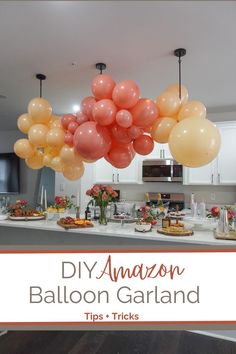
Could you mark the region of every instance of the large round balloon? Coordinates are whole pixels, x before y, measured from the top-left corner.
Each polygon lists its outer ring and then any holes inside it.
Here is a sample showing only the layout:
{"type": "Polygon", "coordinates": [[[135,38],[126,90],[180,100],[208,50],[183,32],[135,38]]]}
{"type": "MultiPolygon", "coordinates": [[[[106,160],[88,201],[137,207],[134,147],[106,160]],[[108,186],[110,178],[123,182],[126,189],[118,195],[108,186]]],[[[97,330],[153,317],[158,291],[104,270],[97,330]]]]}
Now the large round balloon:
{"type": "Polygon", "coordinates": [[[31,100],[28,105],[28,112],[34,122],[35,123],[39,123],[46,124],[50,121],[52,114],[52,108],[50,104],[47,100],[43,98],[38,97],[31,100]]]}
{"type": "Polygon", "coordinates": [[[108,129],[104,127],[99,126],[96,122],[89,121],[84,123],[78,127],[74,135],[74,146],[76,151],[80,154],[86,159],[92,160],[96,160],[102,157],[109,151],[111,144],[111,138],[108,129]]]}
{"type": "Polygon", "coordinates": [[[189,101],[183,105],[180,110],[178,114],[178,120],[180,121],[187,118],[191,117],[206,118],[206,108],[201,102],[197,101],[189,101]]]}
{"type": "Polygon", "coordinates": [[[130,143],[132,140],[132,139],[128,134],[128,129],[123,128],[118,125],[115,124],[111,129],[112,135],[115,140],[119,143],[124,144],[130,143]]]}
{"type": "Polygon", "coordinates": [[[111,99],[112,97],[112,93],[115,86],[115,82],[113,80],[111,76],[104,74],[100,74],[95,77],[92,82],[92,92],[96,99],[100,100],[103,99],[111,99]]]}
{"type": "Polygon", "coordinates": [[[71,122],[75,122],[76,120],[76,115],[72,114],[66,114],[62,117],[61,122],[61,123],[64,129],[67,130],[69,125],[71,122]]]}
{"type": "Polygon", "coordinates": [[[138,101],[140,95],[140,91],[139,88],[135,82],[131,80],[126,80],[119,83],[115,86],[112,94],[112,98],[114,102],[118,107],[126,109],[132,108],[138,101]]]}
{"type": "Polygon", "coordinates": [[[28,134],[29,140],[34,146],[39,147],[46,147],[47,145],[47,137],[48,131],[49,131],[47,126],[43,124],[33,124],[29,130],[28,134]]]}
{"type": "Polygon", "coordinates": [[[119,110],[116,115],[116,123],[120,126],[124,128],[128,128],[132,125],[133,121],[133,119],[132,115],[128,110],[122,109],[123,110],[119,110]]]}
{"type": "Polygon", "coordinates": [[[212,122],[206,119],[200,119],[196,117],[191,117],[182,121],[175,125],[170,134],[169,139],[169,146],[171,153],[175,160],[187,167],[199,167],[207,164],[211,162],[217,155],[219,151],[220,147],[220,135],[218,130],[212,122]]]}
{"type": "Polygon", "coordinates": [[[81,109],[84,114],[91,120],[93,120],[93,116],[92,114],[93,108],[96,102],[96,99],[94,97],[90,96],[88,96],[83,99],[81,103],[81,109]]]}
{"type": "Polygon", "coordinates": [[[151,134],[153,140],[159,143],[166,143],[168,142],[170,133],[173,128],[177,123],[177,122],[174,118],[168,117],[164,117],[157,119],[157,120],[152,127],[151,134]]]}
{"type": "Polygon", "coordinates": [[[92,112],[94,120],[95,121],[100,125],[105,126],[112,124],[115,121],[117,109],[115,105],[112,100],[108,99],[102,99],[94,104],[93,110],[92,112]]]}
{"type": "Polygon", "coordinates": [[[30,128],[34,123],[30,115],[26,113],[24,114],[23,114],[18,118],[17,123],[18,128],[22,133],[27,134],[30,128]]]}
{"type": "Polygon", "coordinates": [[[165,91],[159,96],[157,98],[156,104],[159,111],[159,115],[162,116],[172,116],[177,114],[180,108],[181,103],[177,93],[169,91],[165,91]]]}
{"type": "Polygon", "coordinates": [[[133,158],[133,155],[130,148],[126,146],[119,145],[114,147],[113,147],[105,157],[106,160],[115,167],[118,168],[125,168],[129,166],[133,158]]]}
{"type": "Polygon", "coordinates": [[[32,157],[35,153],[35,151],[34,146],[30,143],[28,139],[20,139],[16,141],[14,145],[14,150],[15,154],[21,158],[25,159],[28,158],[32,157]]]}
{"type": "Polygon", "coordinates": [[[47,144],[51,147],[57,148],[61,148],[64,144],[64,140],[65,134],[63,130],[59,128],[52,128],[54,129],[50,129],[47,134],[47,144]]]}
{"type": "Polygon", "coordinates": [[[141,135],[143,134],[143,129],[141,129],[141,128],[134,125],[133,125],[127,129],[127,133],[130,139],[132,140],[137,138],[141,135]]]}
{"type": "Polygon", "coordinates": [[[143,127],[150,126],[154,123],[155,120],[158,116],[158,110],[155,104],[152,100],[148,99],[139,99],[138,103],[133,107],[130,111],[133,117],[133,124],[137,126],[143,127]]]}
{"type": "Polygon", "coordinates": [[[154,148],[154,144],[153,140],[150,136],[146,135],[141,135],[136,139],[134,140],[133,145],[134,149],[138,154],[142,155],[146,155],[150,154],[153,150],[154,148]]]}
{"type": "MultiPolygon", "coordinates": [[[[183,104],[187,102],[188,100],[188,93],[187,88],[183,85],[181,85],[181,97],[180,101],[182,105],[183,104]]],[[[169,86],[168,86],[166,90],[167,91],[168,91],[176,93],[179,97],[179,84],[173,84],[169,86]]]]}
{"type": "Polygon", "coordinates": [[[40,169],[44,167],[43,158],[43,154],[39,151],[37,151],[33,156],[26,159],[25,161],[27,166],[31,168],[36,170],[40,169]]]}
{"type": "Polygon", "coordinates": [[[64,165],[62,170],[64,177],[72,181],[73,181],[77,180],[83,176],[84,172],[84,165],[82,161],[79,164],[75,165],[64,165]]]}

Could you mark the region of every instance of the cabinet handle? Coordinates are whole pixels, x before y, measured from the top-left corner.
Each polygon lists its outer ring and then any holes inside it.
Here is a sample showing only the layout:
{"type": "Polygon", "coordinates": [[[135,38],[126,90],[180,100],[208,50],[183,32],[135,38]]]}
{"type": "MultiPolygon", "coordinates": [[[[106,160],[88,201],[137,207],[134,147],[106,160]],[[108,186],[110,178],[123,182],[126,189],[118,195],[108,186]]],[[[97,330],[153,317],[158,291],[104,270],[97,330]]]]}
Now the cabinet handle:
{"type": "Polygon", "coordinates": [[[218,183],[220,183],[220,173],[218,173],[218,183]]]}
{"type": "Polygon", "coordinates": [[[162,160],[162,150],[160,150],[160,157],[162,160]]]}
{"type": "Polygon", "coordinates": [[[112,175],[112,181],[114,184],[114,172],[112,175]]]}
{"type": "Polygon", "coordinates": [[[165,150],[163,148],[163,158],[165,158],[165,150]]]}
{"type": "Polygon", "coordinates": [[[214,176],[212,172],[211,178],[211,182],[213,185],[214,181],[214,176]]]}
{"type": "Polygon", "coordinates": [[[119,182],[119,172],[117,175],[117,182],[119,182]]]}

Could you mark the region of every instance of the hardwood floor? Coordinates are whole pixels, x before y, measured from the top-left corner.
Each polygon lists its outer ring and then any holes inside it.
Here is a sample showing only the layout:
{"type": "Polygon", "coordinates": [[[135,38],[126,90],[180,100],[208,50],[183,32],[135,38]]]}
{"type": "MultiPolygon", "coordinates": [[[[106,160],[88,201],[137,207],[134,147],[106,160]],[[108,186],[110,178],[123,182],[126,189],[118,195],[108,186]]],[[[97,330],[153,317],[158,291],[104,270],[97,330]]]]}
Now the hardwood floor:
{"type": "Polygon", "coordinates": [[[11,331],[0,338],[0,353],[3,354],[236,354],[236,343],[232,342],[183,331],[88,331],[11,331]]]}

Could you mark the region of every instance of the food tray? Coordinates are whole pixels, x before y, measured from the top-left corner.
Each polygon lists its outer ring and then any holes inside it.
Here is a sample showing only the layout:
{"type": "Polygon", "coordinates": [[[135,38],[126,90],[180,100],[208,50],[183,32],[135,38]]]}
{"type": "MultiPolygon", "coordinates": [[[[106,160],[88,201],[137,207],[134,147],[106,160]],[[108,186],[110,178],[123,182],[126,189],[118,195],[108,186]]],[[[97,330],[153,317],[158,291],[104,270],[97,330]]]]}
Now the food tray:
{"type": "Polygon", "coordinates": [[[45,219],[45,215],[42,215],[38,216],[20,216],[22,217],[9,216],[8,218],[13,221],[29,221],[40,220],[45,219]]]}
{"type": "Polygon", "coordinates": [[[229,231],[228,234],[217,232],[215,229],[214,231],[214,235],[216,239],[231,240],[236,240],[236,231],[229,231]]]}
{"type": "Polygon", "coordinates": [[[70,224],[66,224],[62,223],[59,219],[57,222],[57,224],[67,230],[71,229],[86,228],[90,228],[95,226],[93,224],[89,225],[82,225],[70,224]]]}
{"type": "Polygon", "coordinates": [[[171,236],[180,236],[178,237],[186,236],[190,236],[194,234],[195,233],[191,230],[186,229],[186,230],[179,232],[178,233],[173,231],[173,232],[165,230],[164,228],[160,228],[162,229],[157,229],[157,232],[164,235],[171,236]]]}

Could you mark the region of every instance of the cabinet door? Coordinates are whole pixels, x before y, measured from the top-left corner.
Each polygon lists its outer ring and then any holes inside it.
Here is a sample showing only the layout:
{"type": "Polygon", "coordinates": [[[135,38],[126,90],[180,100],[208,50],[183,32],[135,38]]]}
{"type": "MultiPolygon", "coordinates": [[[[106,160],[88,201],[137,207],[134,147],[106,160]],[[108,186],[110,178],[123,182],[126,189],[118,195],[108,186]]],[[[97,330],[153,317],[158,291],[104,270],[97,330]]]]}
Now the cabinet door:
{"type": "Polygon", "coordinates": [[[217,176],[218,184],[229,185],[236,185],[236,125],[234,124],[221,123],[218,127],[220,131],[221,137],[221,147],[218,156],[217,164],[218,174],[217,176]]]}
{"type": "Polygon", "coordinates": [[[102,159],[98,160],[94,165],[94,175],[95,183],[114,183],[115,181],[115,172],[116,172],[113,166],[108,163],[103,157],[102,159]]]}
{"type": "Polygon", "coordinates": [[[207,165],[197,168],[192,168],[184,167],[183,172],[183,184],[188,185],[208,185],[213,184],[215,183],[214,174],[214,169],[215,161],[207,165]]]}
{"type": "Polygon", "coordinates": [[[163,144],[161,145],[162,153],[162,158],[172,158],[172,157],[171,153],[169,149],[169,145],[167,144],[163,144]]]}
{"type": "Polygon", "coordinates": [[[132,161],[130,165],[126,168],[122,169],[117,169],[116,172],[116,177],[115,175],[116,181],[114,182],[119,183],[124,183],[122,184],[129,183],[138,183],[138,159],[136,156],[132,161]]]}

